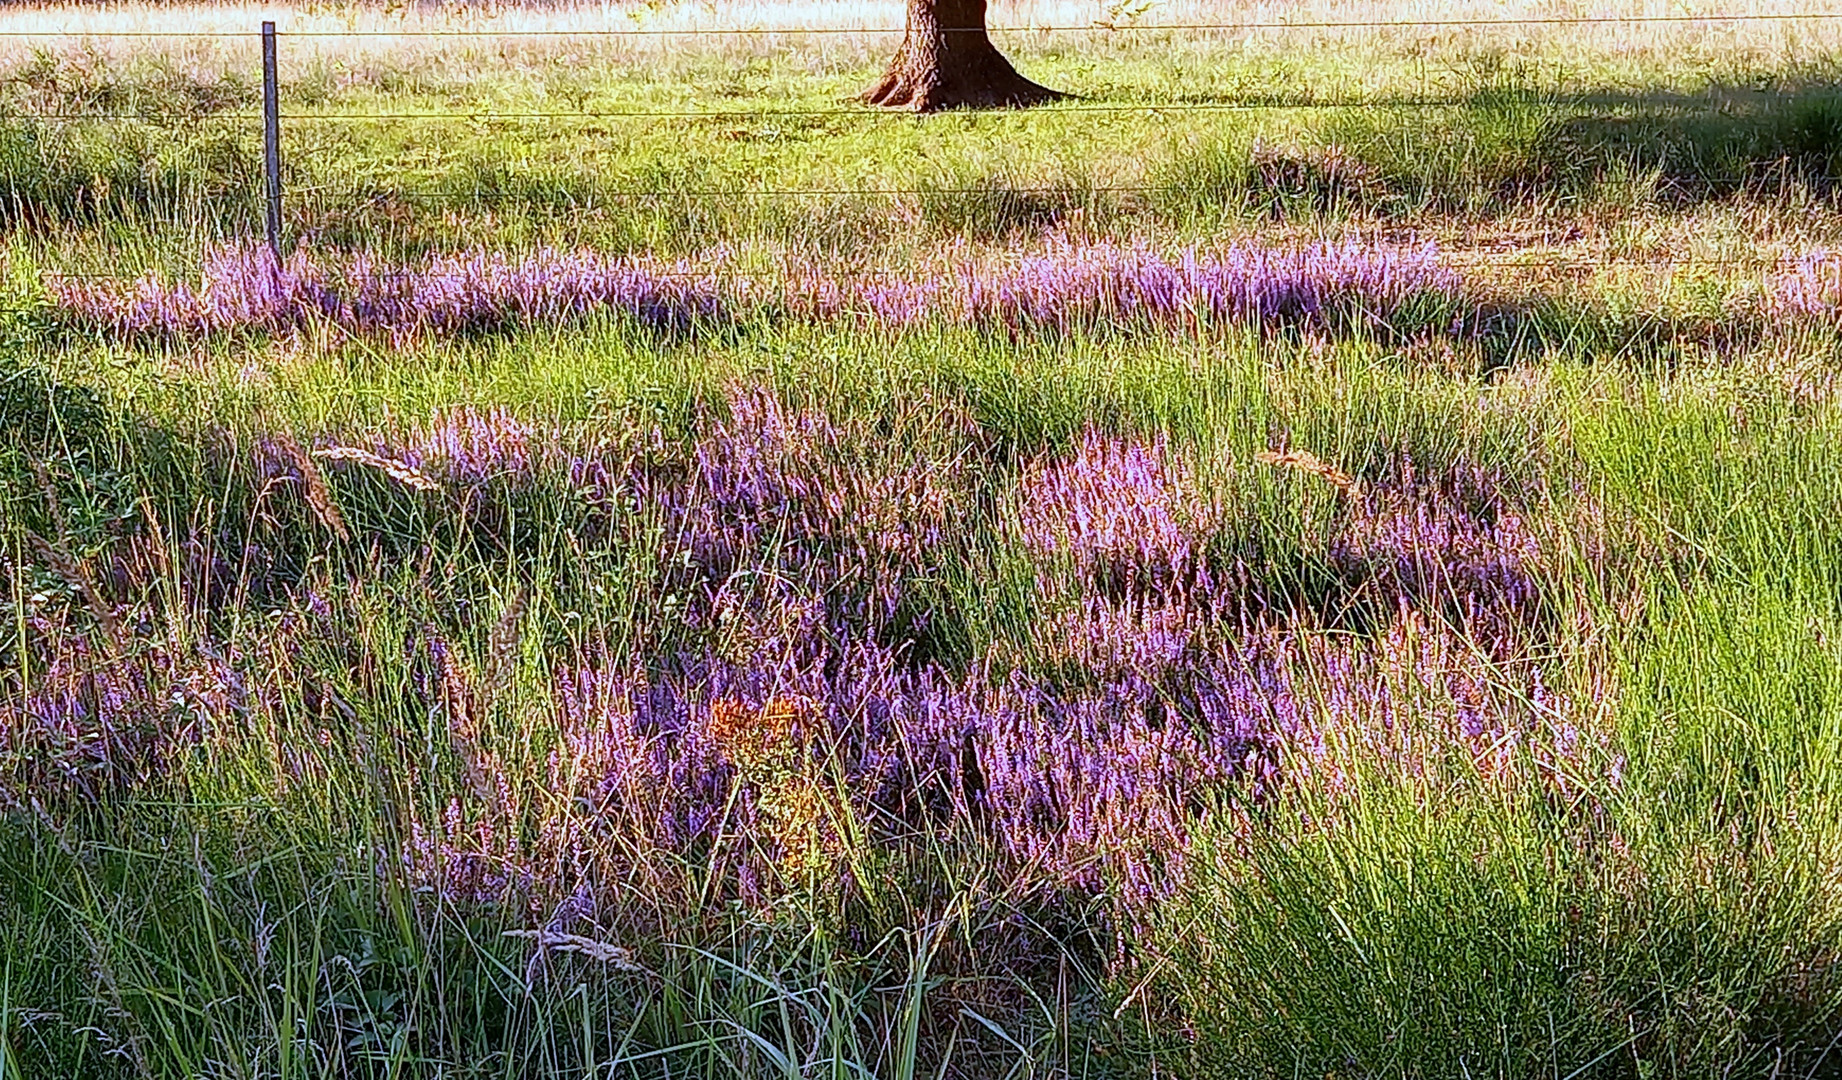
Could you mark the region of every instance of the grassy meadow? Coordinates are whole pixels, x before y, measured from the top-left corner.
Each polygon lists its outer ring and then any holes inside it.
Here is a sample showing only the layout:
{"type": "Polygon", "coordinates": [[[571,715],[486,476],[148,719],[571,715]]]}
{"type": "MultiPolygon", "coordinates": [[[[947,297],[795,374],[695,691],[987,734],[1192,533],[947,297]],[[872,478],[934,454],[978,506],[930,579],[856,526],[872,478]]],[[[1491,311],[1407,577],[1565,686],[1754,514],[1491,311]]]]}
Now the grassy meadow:
{"type": "Polygon", "coordinates": [[[851,104],[896,42],[900,5],[658,2],[571,6],[12,6],[0,11],[0,1017],[0,1077],[1139,1078],[1821,1078],[1842,1069],[1842,19],[1761,0],[1680,4],[998,3],[995,36],[1027,76],[1078,96],[1034,111],[902,116],[851,104]],[[257,23],[281,24],[287,255],[262,249],[257,23]]]}

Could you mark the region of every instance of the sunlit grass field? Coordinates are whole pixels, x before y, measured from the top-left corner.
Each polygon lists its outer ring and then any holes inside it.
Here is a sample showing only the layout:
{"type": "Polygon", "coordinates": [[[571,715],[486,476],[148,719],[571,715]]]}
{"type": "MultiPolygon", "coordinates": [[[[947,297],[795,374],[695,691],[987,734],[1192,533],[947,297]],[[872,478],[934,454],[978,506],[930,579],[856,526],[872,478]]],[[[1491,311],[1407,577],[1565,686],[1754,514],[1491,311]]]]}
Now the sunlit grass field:
{"type": "Polygon", "coordinates": [[[1842,21],[1775,4],[1225,5],[1175,1],[1146,8],[1070,2],[994,6],[996,38],[1027,75],[1078,97],[1030,112],[890,115],[852,104],[895,42],[899,5],[664,4],[501,8],[12,7],[0,35],[0,1055],[0,1077],[1797,1078],[1842,1074],[1842,212],[1842,21]],[[284,259],[262,246],[257,23],[280,23],[286,202],[284,259]]]}

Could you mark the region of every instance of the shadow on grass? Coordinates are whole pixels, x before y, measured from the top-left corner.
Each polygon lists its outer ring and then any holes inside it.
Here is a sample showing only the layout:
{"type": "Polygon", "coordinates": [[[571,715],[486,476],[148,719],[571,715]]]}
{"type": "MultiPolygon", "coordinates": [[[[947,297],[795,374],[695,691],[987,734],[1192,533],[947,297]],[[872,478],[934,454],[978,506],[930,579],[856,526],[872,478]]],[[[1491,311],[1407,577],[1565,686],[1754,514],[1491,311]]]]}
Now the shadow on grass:
{"type": "MultiPolygon", "coordinates": [[[[1384,99],[1370,106],[1323,108],[1324,119],[1298,144],[1266,145],[1236,130],[1175,150],[1156,169],[1155,207],[1166,216],[1249,213],[1288,217],[1360,212],[1399,216],[1421,213],[1492,213],[1560,199],[1651,202],[1676,208],[1750,192],[1773,196],[1795,188],[1830,198],[1842,177],[1842,86],[1831,80],[1760,77],[1752,85],[1714,84],[1693,93],[1665,88],[1595,89],[1565,94],[1501,79],[1434,100],[1384,99]]],[[[1314,107],[1310,99],[1274,97],[1275,107],[1314,107]]]]}
{"type": "MultiPolygon", "coordinates": [[[[1099,161],[1076,161],[1038,170],[982,166],[950,154],[934,175],[882,189],[801,194],[765,191],[746,152],[730,161],[663,151],[600,169],[565,161],[459,158],[435,177],[320,175],[328,187],[293,182],[292,228],[324,244],[430,250],[453,245],[457,230],[505,235],[590,226],[605,246],[655,250],[705,246],[744,235],[806,244],[835,252],[874,249],[919,222],[932,231],[987,240],[1058,227],[1077,212],[1089,225],[1232,215],[1487,213],[1582,197],[1684,206],[1752,191],[1769,196],[1793,187],[1831,198],[1842,174],[1842,85],[1826,70],[1777,71],[1696,89],[1588,87],[1566,93],[1542,88],[1521,71],[1486,72],[1455,92],[1330,102],[1306,92],[1163,99],[1165,106],[1245,106],[1208,114],[1194,139],[1151,162],[1150,192],[1127,190],[1099,161]],[[1295,144],[1261,145],[1253,122],[1271,110],[1294,111],[1305,124],[1295,144]]],[[[244,100],[232,92],[153,93],[147,121],[107,125],[16,116],[0,123],[0,221],[45,231],[118,220],[248,222],[259,204],[260,171],[252,151],[220,115],[244,100]]]]}

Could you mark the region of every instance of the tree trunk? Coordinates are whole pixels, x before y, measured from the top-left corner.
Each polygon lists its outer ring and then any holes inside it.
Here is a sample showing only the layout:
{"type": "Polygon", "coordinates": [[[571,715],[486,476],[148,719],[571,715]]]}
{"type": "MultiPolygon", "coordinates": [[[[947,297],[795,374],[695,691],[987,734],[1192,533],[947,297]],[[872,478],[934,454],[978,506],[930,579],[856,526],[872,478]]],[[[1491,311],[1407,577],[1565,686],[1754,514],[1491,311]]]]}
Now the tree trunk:
{"type": "Polygon", "coordinates": [[[989,40],[986,28],[986,0],[907,0],[906,32],[900,48],[880,82],[862,96],[870,104],[925,113],[954,108],[1021,107],[1055,100],[1067,96],[1023,78],[989,40]]]}

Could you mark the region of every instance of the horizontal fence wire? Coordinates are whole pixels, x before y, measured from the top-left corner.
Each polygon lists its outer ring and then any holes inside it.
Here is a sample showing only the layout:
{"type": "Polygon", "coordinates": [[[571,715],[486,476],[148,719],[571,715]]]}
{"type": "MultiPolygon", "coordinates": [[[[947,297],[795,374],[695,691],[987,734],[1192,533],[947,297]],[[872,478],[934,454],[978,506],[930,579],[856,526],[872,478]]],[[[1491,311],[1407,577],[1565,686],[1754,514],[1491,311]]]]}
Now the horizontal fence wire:
{"type": "MultiPolygon", "coordinates": [[[[451,121],[517,120],[522,121],[607,119],[611,120],[787,118],[840,117],[914,120],[921,115],[909,110],[885,109],[867,105],[857,108],[751,108],[659,110],[637,109],[531,111],[506,111],[457,109],[439,112],[282,112],[281,119],[292,122],[451,121]]],[[[1197,112],[1376,108],[1380,109],[1455,108],[1478,104],[1474,99],[1355,99],[1304,101],[1252,98],[1234,101],[1202,102],[1067,103],[1036,110],[963,110],[952,114],[959,119],[1038,116],[1070,113],[1197,112]]],[[[0,114],[0,122],[39,121],[150,122],[163,121],[197,122],[206,120],[260,122],[260,112],[183,113],[175,111],[139,113],[57,112],[0,114]]]]}
{"type": "MultiPolygon", "coordinates": [[[[762,198],[813,198],[1029,195],[1146,194],[1170,190],[1156,185],[1099,185],[1074,187],[1024,186],[993,188],[959,187],[863,187],[758,189],[729,189],[721,188],[675,189],[648,188],[595,190],[573,201],[586,202],[597,199],[762,198]]],[[[546,201],[572,201],[545,199],[546,191],[508,192],[456,190],[446,191],[345,188],[336,190],[297,186],[291,190],[296,196],[323,201],[377,201],[394,199],[440,201],[518,202],[539,199],[546,201]]]]}
{"type": "MultiPolygon", "coordinates": [[[[296,197],[321,204],[342,202],[367,203],[398,201],[565,204],[577,208],[603,199],[629,201],[703,199],[879,198],[1053,196],[1076,198],[1088,195],[1154,195],[1184,191],[1179,185],[1116,184],[1081,186],[906,187],[631,189],[595,190],[579,194],[561,190],[548,191],[539,186],[533,191],[510,192],[462,189],[442,191],[347,188],[331,189],[297,186],[290,190],[296,197]]],[[[1756,175],[1665,177],[1637,181],[1664,189],[1711,188],[1771,185],[1842,186],[1842,176],[1798,173],[1764,172],[1756,175]]],[[[1282,197],[1287,193],[1282,190],[1270,193],[1282,197]]]]}
{"type": "MultiPolygon", "coordinates": [[[[1531,258],[1516,252],[1500,258],[1433,258],[1437,266],[1458,270],[1496,269],[1501,270],[1589,270],[1605,268],[1768,270],[1803,264],[1809,255],[1789,255],[1767,258],[1728,258],[1582,254],[1570,257],[1531,258]]],[[[796,270],[751,270],[735,268],[712,268],[704,271],[641,268],[651,277],[672,281],[741,281],[784,282],[812,275],[796,270]]],[[[87,281],[135,284],[171,271],[149,270],[138,273],[44,271],[42,276],[48,281],[87,281]]],[[[927,272],[918,274],[911,268],[863,268],[841,270],[822,275],[832,281],[914,280],[931,277],[927,272]]],[[[368,272],[364,279],[385,281],[410,280],[427,276],[427,270],[406,269],[368,272]]],[[[455,252],[429,258],[462,257],[473,253],[455,252]]],[[[514,261],[520,253],[504,253],[514,261]]],[[[1414,244],[1397,245],[1411,251],[1414,244]]],[[[1319,243],[1335,244],[1341,241],[1327,240],[1319,243]]]]}
{"type": "MultiPolygon", "coordinates": [[[[883,109],[868,105],[858,108],[673,110],[583,110],[577,111],[450,113],[283,113],[284,120],[327,122],[397,120],[434,120],[456,118],[535,120],[627,119],[707,119],[849,117],[870,117],[886,119],[914,119],[919,115],[911,111],[883,109]]],[[[1212,112],[1331,109],[1430,109],[1462,107],[1476,102],[1463,99],[1345,99],[1317,101],[1251,98],[1232,101],[1204,102],[1061,103],[1039,110],[974,110],[954,112],[955,118],[1022,117],[1075,113],[1212,112]]]]}
{"type": "MultiPolygon", "coordinates": [[[[990,27],[992,33],[1164,31],[1227,32],[1250,30],[1527,27],[1822,21],[1842,19],[1842,10],[1804,12],[1502,17],[1469,19],[1303,20],[1153,24],[1140,23],[990,27]]],[[[293,122],[337,123],[388,121],[431,123],[449,121],[640,120],[722,120],[790,118],[914,118],[914,112],[865,106],[850,108],[599,109],[512,111],[461,108],[448,111],[287,112],[281,118],[293,122]]],[[[959,118],[1020,117],[1033,115],[1376,109],[1451,109],[1488,105],[1477,97],[1387,98],[1312,98],[1265,96],[1209,101],[1084,101],[1079,97],[1046,110],[976,110],[955,112],[959,118]]],[[[586,36],[601,37],[728,37],[742,35],[799,36],[906,32],[904,27],[796,27],[716,28],[592,28],[479,30],[441,29],[281,31],[280,37],[316,39],[431,37],[478,38],[586,36]]],[[[171,110],[156,112],[17,112],[0,115],[0,121],[140,122],[259,121],[260,114],[248,112],[185,113],[171,110]]],[[[255,32],[162,30],[132,31],[0,30],[0,39],[59,37],[146,39],[253,39],[255,32]]],[[[1521,92],[1522,99],[1590,103],[1591,96],[1537,90],[1521,92]]],[[[974,26],[962,32],[987,32],[974,26]]]]}
{"type": "MultiPolygon", "coordinates": [[[[1842,18],[1842,10],[1798,12],[1563,16],[1521,16],[1463,19],[1268,20],[1213,23],[1105,23],[942,28],[943,33],[995,33],[1240,32],[1261,30],[1389,29],[1640,25],[1647,24],[1778,23],[1842,18]]],[[[881,25],[848,27],[723,27],[677,28],[623,27],[531,29],[280,30],[280,36],[312,39],[369,38],[494,38],[590,36],[599,37],[696,37],[857,35],[906,33],[906,27],[881,25]]],[[[13,38],[236,39],[256,36],[250,32],[189,30],[6,30],[0,30],[0,38],[13,38]]]]}
{"type": "MultiPolygon", "coordinates": [[[[678,200],[702,198],[879,198],[958,196],[1147,194],[1172,190],[1168,186],[1120,185],[974,188],[890,187],[643,189],[610,189],[559,199],[542,191],[410,191],[296,188],[295,197],[322,205],[340,197],[364,205],[388,200],[589,205],[598,200],[678,200]]],[[[1842,19],[1842,10],[1800,12],[1501,17],[1493,18],[1255,20],[1214,23],[1136,23],[990,27],[990,33],[1232,32],[1302,30],[1356,30],[1784,23],[1842,19]]],[[[1042,110],[979,110],[954,113],[960,119],[1007,118],[1071,113],[1112,114],[1208,113],[1266,110],[1398,110],[1474,108],[1516,101],[1588,106],[1600,100],[1596,94],[1533,90],[1492,97],[1321,98],[1270,96],[1194,101],[1073,101],[1042,110]]],[[[293,112],[281,114],[285,121],[324,123],[391,121],[419,123],[570,120],[712,120],[772,122],[781,118],[913,118],[914,113],[870,107],[764,108],[496,111],[489,108],[442,111],[293,112]]],[[[283,31],[280,37],[309,39],[635,37],[711,38],[902,33],[903,27],[818,27],[308,30],[283,31]]],[[[1450,267],[1506,270],[1585,269],[1601,266],[1770,269],[1796,259],[1661,259],[1650,257],[1580,256],[1580,260],[1440,260],[1450,267]]],[[[260,113],[108,112],[0,112],[0,121],[140,122],[260,122],[260,113]]],[[[256,32],[164,30],[0,30],[0,38],[257,39],[256,32]]],[[[1752,176],[1660,177],[1647,181],[1658,188],[1677,190],[1775,184],[1836,185],[1842,178],[1768,171],[1752,176]]],[[[140,280],[136,274],[60,275],[66,280],[140,280]]],[[[750,277],[730,270],[687,272],[694,279],[750,277]]],[[[844,271],[842,277],[889,276],[884,272],[844,271]]],[[[767,281],[786,277],[782,273],[756,275],[767,281]]]]}
{"type": "MultiPolygon", "coordinates": [[[[1175,102],[1085,102],[1059,103],[1035,109],[960,109],[949,114],[955,119],[1030,118],[1068,114],[1189,113],[1261,111],[1490,109],[1513,103],[1584,107],[1617,103],[1600,95],[1526,91],[1494,95],[1422,98],[1290,99],[1282,97],[1252,97],[1232,100],[1175,102]]],[[[892,120],[928,119],[924,113],[866,105],[854,108],[800,108],[640,109],[517,111],[460,108],[446,111],[338,112],[281,112],[281,119],[291,122],[371,122],[375,121],[450,122],[571,120],[638,120],[661,119],[707,120],[845,118],[892,120]]],[[[209,121],[261,122],[260,112],[42,112],[16,111],[0,113],[0,122],[170,122],[191,124],[209,121]]]]}

